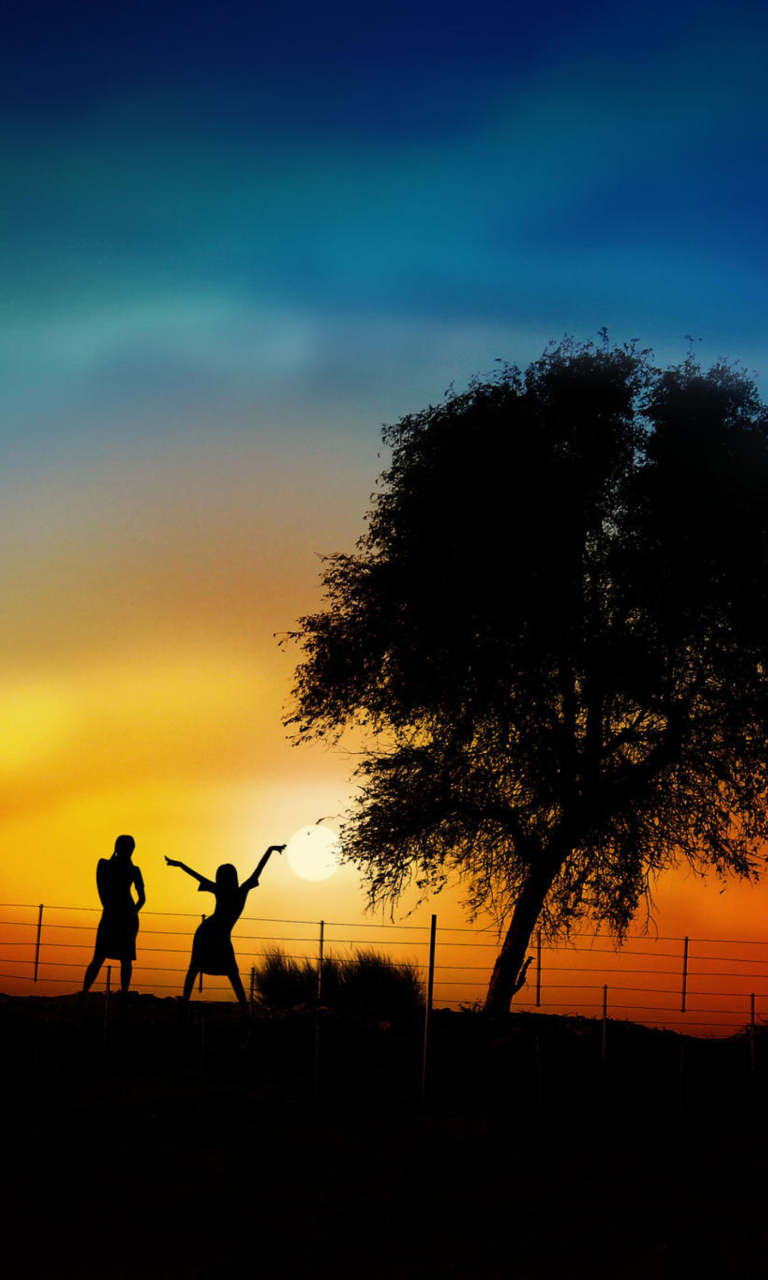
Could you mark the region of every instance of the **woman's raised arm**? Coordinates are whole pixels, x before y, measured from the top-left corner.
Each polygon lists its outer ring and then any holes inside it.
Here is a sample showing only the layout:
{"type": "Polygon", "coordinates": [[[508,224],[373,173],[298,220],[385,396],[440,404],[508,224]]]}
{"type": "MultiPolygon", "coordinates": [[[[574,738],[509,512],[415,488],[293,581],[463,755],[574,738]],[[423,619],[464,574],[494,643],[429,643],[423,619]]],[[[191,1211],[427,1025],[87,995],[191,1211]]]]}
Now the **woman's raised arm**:
{"type": "Polygon", "coordinates": [[[181,869],[190,876],[200,883],[207,879],[180,861],[169,859],[171,858],[165,857],[166,864],[170,867],[177,867],[181,869]]]}
{"type": "Polygon", "coordinates": [[[244,882],[241,888],[248,890],[258,885],[260,876],[270,857],[273,852],[282,853],[286,846],[286,844],[269,846],[252,875],[244,882]]]}

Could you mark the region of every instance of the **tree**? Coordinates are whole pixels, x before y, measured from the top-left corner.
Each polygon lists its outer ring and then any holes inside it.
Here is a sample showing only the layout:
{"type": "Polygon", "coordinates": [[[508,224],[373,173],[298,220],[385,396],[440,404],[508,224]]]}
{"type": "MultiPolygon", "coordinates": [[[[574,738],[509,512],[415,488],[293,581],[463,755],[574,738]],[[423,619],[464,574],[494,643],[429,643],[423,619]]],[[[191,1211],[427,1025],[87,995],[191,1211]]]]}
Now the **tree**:
{"type": "Polygon", "coordinates": [[[458,877],[470,911],[493,910],[505,931],[487,995],[487,1011],[505,1012],[524,974],[526,949],[537,923],[547,937],[567,932],[587,915],[622,936],[643,900],[650,910],[652,877],[685,859],[697,871],[756,878],[768,825],[766,741],[768,737],[768,414],[747,374],[723,362],[704,373],[692,356],[675,368],[658,369],[646,350],[566,342],[551,348],[524,372],[511,365],[384,431],[392,452],[355,553],[324,560],[325,609],[301,620],[296,635],[303,647],[290,720],[298,737],[335,736],[354,723],[368,731],[356,806],[342,836],[345,854],[364,871],[371,902],[396,898],[412,880],[426,893],[458,877]]]}

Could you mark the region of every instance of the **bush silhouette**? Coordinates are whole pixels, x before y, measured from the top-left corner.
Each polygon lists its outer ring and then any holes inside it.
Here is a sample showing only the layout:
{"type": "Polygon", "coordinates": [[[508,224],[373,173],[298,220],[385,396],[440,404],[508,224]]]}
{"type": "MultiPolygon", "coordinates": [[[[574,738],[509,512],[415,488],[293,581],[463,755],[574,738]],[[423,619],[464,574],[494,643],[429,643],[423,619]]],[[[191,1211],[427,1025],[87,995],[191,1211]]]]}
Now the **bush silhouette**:
{"type": "Polygon", "coordinates": [[[287,1009],[310,1003],[315,999],[317,991],[317,967],[310,959],[297,960],[287,955],[281,947],[266,949],[263,959],[255,966],[255,985],[261,1003],[270,1009],[287,1009]]]}
{"type": "MultiPolygon", "coordinates": [[[[414,962],[394,962],[379,952],[359,950],[348,956],[341,957],[330,954],[323,959],[321,1004],[344,1013],[385,1015],[392,1018],[407,1016],[424,1006],[424,985],[414,962]]],[[[298,960],[285,954],[281,947],[267,949],[262,959],[255,967],[255,984],[261,1004],[267,1008],[284,1010],[314,1003],[317,996],[317,963],[309,959],[298,960]]]]}
{"type": "Polygon", "coordinates": [[[375,951],[357,951],[340,963],[340,1006],[344,1011],[359,1013],[371,1011],[393,1017],[409,1015],[422,1007],[424,1002],[424,986],[417,966],[411,962],[393,962],[387,956],[375,951]]]}

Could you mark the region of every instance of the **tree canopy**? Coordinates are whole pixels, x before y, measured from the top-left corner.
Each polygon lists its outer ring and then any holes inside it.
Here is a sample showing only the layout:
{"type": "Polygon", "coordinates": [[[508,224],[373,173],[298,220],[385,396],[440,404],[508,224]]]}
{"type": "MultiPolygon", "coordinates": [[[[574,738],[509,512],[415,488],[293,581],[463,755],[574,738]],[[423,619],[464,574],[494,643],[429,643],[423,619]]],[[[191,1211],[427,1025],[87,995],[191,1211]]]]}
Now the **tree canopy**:
{"type": "Polygon", "coordinates": [[[490,908],[507,927],[486,1002],[493,1012],[506,1009],[521,979],[531,930],[566,931],[587,914],[622,936],[655,875],[684,859],[699,871],[755,877],[768,827],[766,738],[768,726],[768,413],[747,373],[722,361],[706,372],[690,357],[672,368],[659,369],[648,351],[565,341],[522,371],[512,364],[384,430],[392,461],[382,477],[355,554],[334,554],[324,561],[325,608],[299,623],[303,657],[297,671],[292,723],[299,737],[336,735],[354,723],[367,728],[369,746],[358,772],[361,790],[343,837],[345,853],[363,869],[372,901],[396,897],[414,880],[426,893],[459,878],[472,912],[490,908]]]}

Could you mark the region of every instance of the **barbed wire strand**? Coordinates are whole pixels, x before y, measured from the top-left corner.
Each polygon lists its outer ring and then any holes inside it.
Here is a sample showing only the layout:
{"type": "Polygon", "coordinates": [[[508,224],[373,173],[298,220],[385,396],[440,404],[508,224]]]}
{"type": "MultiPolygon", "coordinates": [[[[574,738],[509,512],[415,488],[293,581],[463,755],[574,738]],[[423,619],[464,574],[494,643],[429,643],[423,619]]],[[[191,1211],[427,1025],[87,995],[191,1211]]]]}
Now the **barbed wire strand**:
{"type": "MultiPolygon", "coordinates": [[[[635,968],[630,965],[547,965],[543,966],[549,990],[589,992],[610,985],[610,1010],[629,1010],[660,1014],[665,1025],[728,1027],[745,1025],[744,1019],[727,1023],[714,1021],[714,1016],[740,1016],[740,1009],[695,1009],[698,1019],[688,1017],[672,1019],[666,1015],[676,1011],[668,1007],[616,1001],[615,995],[623,992],[664,995],[678,1000],[679,989],[551,980],[553,973],[636,976],[641,974],[680,977],[679,970],[635,968]],[[709,1022],[701,1020],[702,1015],[711,1017],[709,1022]]],[[[768,939],[695,938],[688,937],[687,998],[755,999],[755,992],[695,990],[695,979],[717,977],[758,983],[768,978],[768,970],[758,973],[745,971],[715,972],[701,966],[722,962],[744,965],[768,965],[768,958],[697,954],[693,948],[705,945],[768,946],[768,939]]],[[[682,961],[682,954],[656,951],[659,942],[683,942],[683,938],[669,935],[631,935],[628,940],[637,946],[581,946],[578,941],[544,943],[542,950],[546,956],[559,952],[595,956],[611,955],[622,961],[627,957],[682,961]]],[[[325,921],[326,931],[335,928],[368,931],[368,937],[330,938],[326,932],[326,944],[339,949],[367,944],[388,947],[422,947],[427,944],[416,938],[402,939],[391,935],[401,930],[411,933],[428,932],[431,926],[397,924],[325,921]],[[386,937],[370,938],[370,930],[387,933],[386,937]]],[[[234,934],[239,958],[261,959],[270,945],[283,942],[317,944],[318,936],[234,934]],[[258,952],[238,946],[241,941],[257,941],[268,945],[258,952]]],[[[476,941],[488,937],[490,929],[453,926],[438,926],[440,948],[473,948],[498,950],[499,942],[476,941]],[[455,941],[446,934],[473,934],[473,941],[455,941]]],[[[137,972],[148,974],[184,974],[184,968],[154,964],[148,957],[165,954],[176,955],[185,953],[188,947],[141,947],[141,952],[148,962],[134,965],[137,972]]],[[[69,977],[57,978],[46,971],[51,968],[83,968],[83,961],[52,960],[38,952],[36,959],[40,983],[69,983],[69,977]]],[[[320,921],[284,918],[242,916],[241,923],[266,923],[271,925],[320,926],[320,921]]],[[[574,997],[556,1001],[547,995],[543,1002],[517,1001],[516,1008],[528,1009],[565,1008],[573,1005],[574,997]]],[[[488,981],[437,977],[434,987],[485,988],[488,981]]],[[[87,950],[85,941],[54,941],[46,936],[41,949],[56,948],[77,952],[87,950]]],[[[488,973],[490,965],[436,964],[434,968],[442,973],[451,971],[488,973]]],[[[93,925],[45,921],[46,931],[92,931],[93,925]]],[[[144,929],[141,937],[190,937],[190,930],[144,929]]],[[[145,916],[199,920],[202,913],[144,911],[145,916]]],[[[44,911],[80,911],[95,915],[102,908],[44,904],[44,911]]],[[[149,990],[178,990],[179,983],[150,982],[142,979],[140,986],[149,990]]],[[[2,920],[0,924],[10,928],[37,929],[41,921],[2,920]]],[[[428,966],[413,960],[390,962],[394,967],[424,972],[428,966]]],[[[3,939],[2,947],[35,947],[36,941],[29,939],[3,939]]],[[[36,960],[0,954],[0,960],[19,966],[31,966],[36,960]]],[[[39,910],[40,904],[1,903],[0,909],[39,910]]],[[[286,959],[316,963],[316,955],[285,953],[279,949],[286,959]]],[[[606,933],[579,933],[577,939],[611,942],[606,933]]],[[[33,981],[33,976],[22,973],[0,973],[0,977],[16,981],[33,981]]],[[[206,983],[206,991],[231,991],[227,985],[206,983]]],[[[603,1008],[603,1003],[578,1000],[579,1008],[603,1008]]],[[[331,950],[326,958],[335,958],[331,950]]]]}

